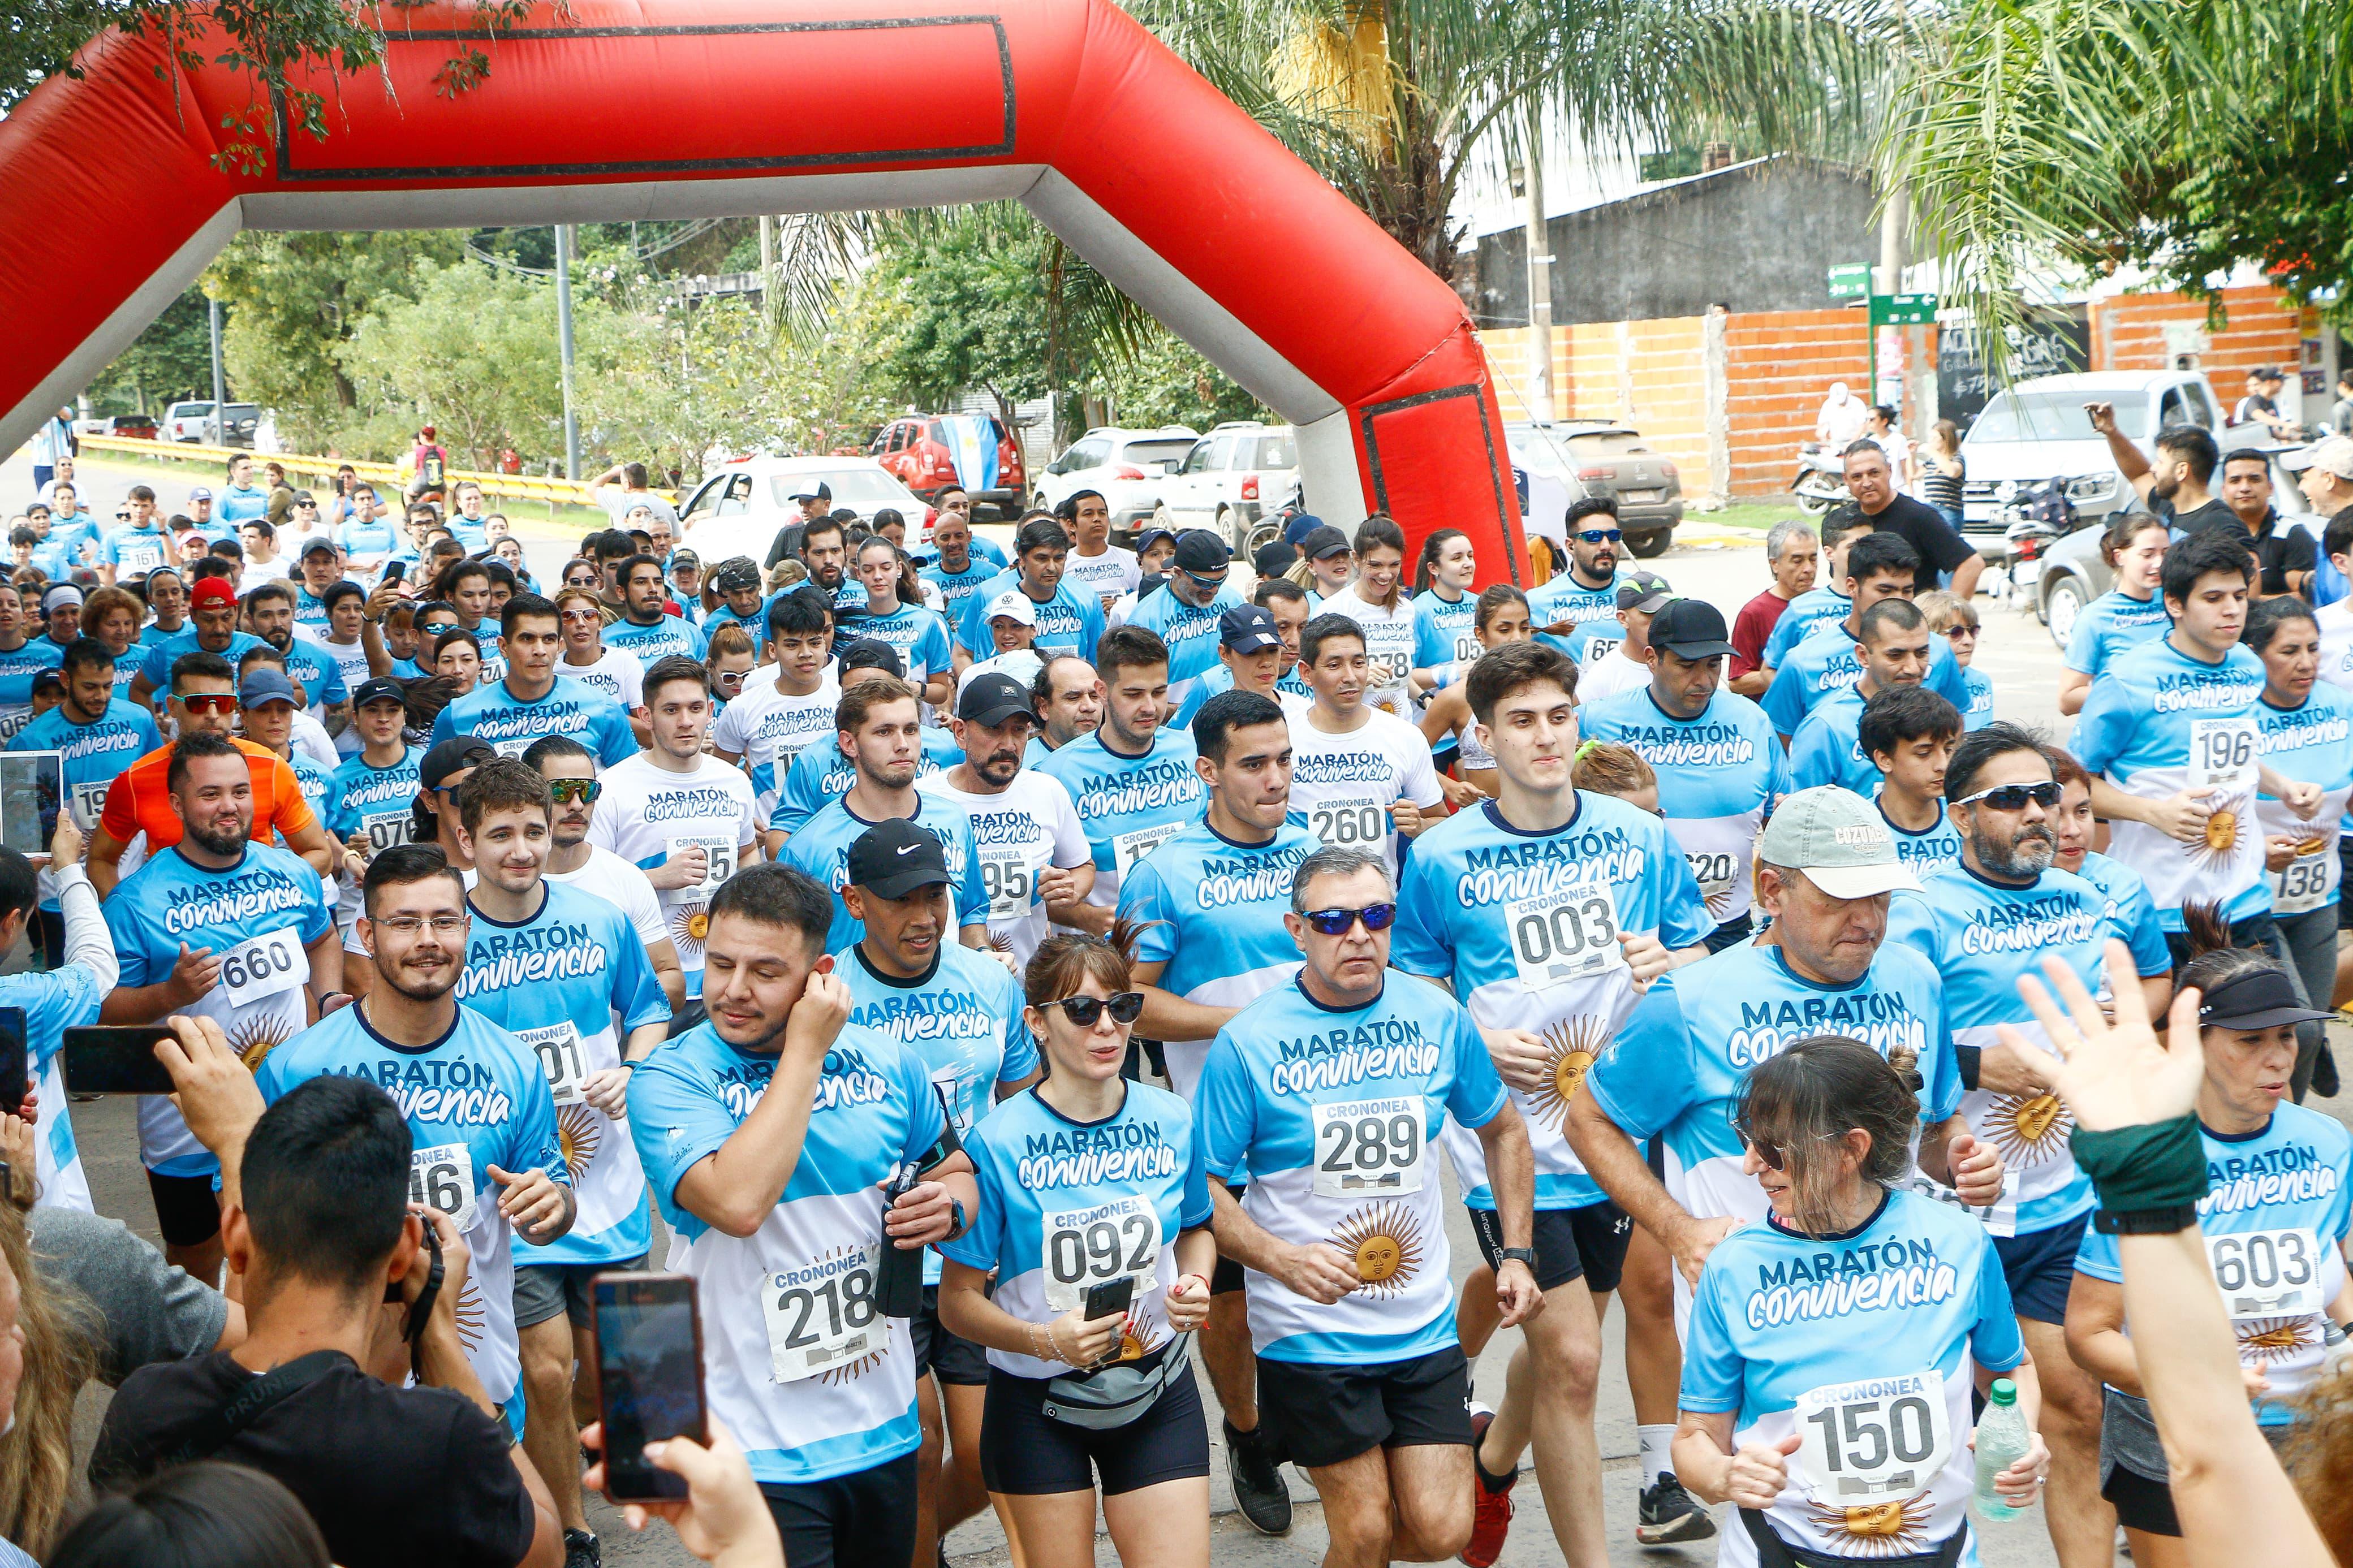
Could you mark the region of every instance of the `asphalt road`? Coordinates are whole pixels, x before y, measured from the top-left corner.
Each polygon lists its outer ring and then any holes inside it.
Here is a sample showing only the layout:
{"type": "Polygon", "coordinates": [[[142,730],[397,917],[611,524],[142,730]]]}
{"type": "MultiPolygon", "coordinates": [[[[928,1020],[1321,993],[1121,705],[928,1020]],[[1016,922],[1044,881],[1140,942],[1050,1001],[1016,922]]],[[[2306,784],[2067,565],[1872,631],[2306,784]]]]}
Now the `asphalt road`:
{"type": "MultiPolygon", "coordinates": [[[[1620,1320],[1613,1314],[1604,1323],[1605,1358],[1597,1414],[1612,1565],[1712,1563],[1715,1546],[1643,1550],[1632,1542],[1636,1444],[1631,1407],[1623,1378],[1620,1320]]],[[[2063,738],[2067,726],[2056,709],[2058,659],[2048,635],[2032,618],[1979,600],[1988,625],[1978,657],[1994,679],[1998,715],[2063,738]]],[[[76,1130],[98,1207],[158,1240],[137,1152],[132,1101],[111,1099],[75,1105],[76,1130]]],[[[1257,1536],[1234,1512],[1225,1479],[1215,1400],[1203,1378],[1213,1443],[1213,1555],[1229,1568],[1289,1568],[1318,1559],[1325,1546],[1321,1515],[1303,1477],[1286,1469],[1298,1507],[1293,1531],[1282,1539],[1257,1536]]],[[[1766,583],[1760,540],[1758,545],[1680,545],[1651,565],[1683,593],[1715,603],[1729,620],[1766,583]]],[[[664,1524],[632,1538],[611,1509],[596,1500],[589,1508],[609,1563],[634,1568],[671,1568],[692,1562],[664,1524]]],[[[1980,1530],[1978,1549],[1986,1568],[2050,1568],[2055,1562],[2038,1513],[1980,1530]]],[[[81,466],[88,504],[108,517],[130,483],[148,482],[166,507],[176,507],[191,484],[217,484],[208,470],[175,482],[139,468],[94,462],[81,466]]],[[[1547,1568],[1560,1561],[1532,1477],[1515,1490],[1519,1516],[1501,1561],[1506,1568],[1547,1568]]],[[[948,1552],[958,1564],[994,1564],[1010,1560],[994,1517],[985,1513],[953,1534],[948,1552]]],[[[570,554],[567,540],[542,524],[519,526],[533,574],[550,579],[570,554]]],[[[1476,1366],[1479,1397],[1496,1401],[1516,1335],[1498,1334],[1476,1366]]],[[[1461,1206],[1450,1205],[1448,1236],[1458,1282],[1476,1255],[1461,1206]]],[[[20,505],[30,481],[21,453],[0,466],[0,498],[20,505]]],[[[84,1394],[78,1428],[86,1446],[109,1394],[96,1387],[84,1394]]],[[[2353,1123],[2353,1097],[2312,1103],[2353,1123]]],[[[2341,1060],[2353,1062],[2353,1032],[2331,1026],[2341,1060]]],[[[1106,1536],[1097,1547],[1100,1563],[1117,1563],[1106,1536]]],[[[22,966],[21,952],[6,966],[22,966]]]]}

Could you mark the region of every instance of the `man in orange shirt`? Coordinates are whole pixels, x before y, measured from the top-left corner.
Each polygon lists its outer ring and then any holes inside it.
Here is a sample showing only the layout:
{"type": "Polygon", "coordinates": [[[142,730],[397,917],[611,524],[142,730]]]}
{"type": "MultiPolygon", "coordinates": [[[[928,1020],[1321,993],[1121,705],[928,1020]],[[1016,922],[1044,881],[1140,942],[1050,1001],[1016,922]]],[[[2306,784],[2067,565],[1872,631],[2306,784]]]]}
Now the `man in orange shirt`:
{"type": "MultiPolygon", "coordinates": [[[[167,710],[178,736],[202,731],[227,737],[247,757],[252,776],[254,816],[250,837],[264,844],[281,833],[290,849],[325,877],[333,876],[336,850],[316,814],[303,799],[292,767],[268,749],[230,735],[237,708],[233,671],[225,658],[201,649],[181,655],[172,667],[167,710]]],[[[132,763],[112,783],[89,850],[90,878],[101,899],[111,895],[121,878],[120,861],[132,841],[144,832],[148,854],[177,843],[185,828],[170,800],[166,778],[174,748],[169,744],[132,763]]]]}

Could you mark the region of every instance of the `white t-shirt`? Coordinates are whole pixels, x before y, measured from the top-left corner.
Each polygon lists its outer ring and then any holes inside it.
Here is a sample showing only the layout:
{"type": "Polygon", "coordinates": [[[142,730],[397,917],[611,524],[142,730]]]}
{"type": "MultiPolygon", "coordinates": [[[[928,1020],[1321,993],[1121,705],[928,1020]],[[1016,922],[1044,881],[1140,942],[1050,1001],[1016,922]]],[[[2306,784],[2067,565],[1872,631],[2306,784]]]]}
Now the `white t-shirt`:
{"type": "Polygon", "coordinates": [[[763,666],[747,677],[739,695],[729,702],[712,728],[712,741],[716,749],[743,758],[752,778],[763,821],[773,812],[786,773],[805,746],[835,734],[840,694],[833,665],[828,664],[815,691],[795,696],[777,691],[778,666],[763,666]]]}
{"type": "Polygon", "coordinates": [[[2314,614],[2320,637],[2318,678],[2344,689],[2353,689],[2353,598],[2321,606],[2314,614]]]}
{"type": "Polygon", "coordinates": [[[675,889],[656,889],[670,935],[679,953],[689,999],[699,998],[710,897],[746,858],[744,847],[757,844],[753,785],[742,770],[706,753],[691,772],[676,773],[657,766],[642,752],[603,772],[603,792],[591,822],[590,841],[644,868],[659,865],[672,854],[691,845],[707,852],[704,881],[675,889]]]}
{"type": "Polygon", "coordinates": [[[1400,799],[1428,809],[1443,801],[1429,742],[1416,727],[1380,710],[1366,708],[1366,722],[1346,734],[1329,734],[1316,728],[1307,709],[1290,712],[1290,724],[1294,763],[1290,807],[1305,816],[1310,830],[1326,845],[1350,845],[1381,848],[1394,878],[1398,869],[1395,827],[1387,808],[1400,799]]]}
{"type": "Polygon", "coordinates": [[[1411,595],[1400,593],[1394,607],[1384,611],[1358,599],[1354,584],[1315,608],[1313,615],[1341,615],[1356,623],[1366,634],[1370,685],[1366,695],[1366,705],[1408,721],[1413,712],[1409,675],[1415,663],[1416,632],[1411,595]]]}
{"type": "Polygon", "coordinates": [[[339,767],[343,758],[322,721],[307,710],[296,710],[289,742],[330,773],[339,767]]]}
{"type": "Polygon", "coordinates": [[[568,873],[544,872],[547,880],[566,884],[611,902],[624,912],[641,942],[649,949],[658,942],[671,940],[655,889],[643,870],[607,849],[591,844],[588,859],[579,870],[568,873]]]}
{"type": "Polygon", "coordinates": [[[580,681],[612,696],[628,710],[634,710],[642,707],[642,667],[636,658],[619,650],[606,647],[596,663],[584,668],[560,658],[555,668],[558,676],[580,681]]]}
{"type": "Polygon", "coordinates": [[[343,677],[347,692],[355,693],[360,685],[372,677],[364,640],[355,640],[348,644],[338,643],[322,636],[308,636],[308,640],[335,660],[343,677]]]}
{"type": "Polygon", "coordinates": [[[985,674],[1002,674],[1017,681],[1027,691],[1032,689],[1036,678],[1043,667],[1043,660],[1032,648],[1007,650],[968,666],[956,687],[958,697],[976,677],[985,674]]]}
{"type": "Polygon", "coordinates": [[[1577,696],[1579,705],[1590,704],[1622,692],[1649,685],[1651,672],[1648,665],[1625,657],[1623,641],[1612,641],[1600,646],[1603,649],[1581,667],[1578,673],[1577,696]]]}
{"type": "Polygon", "coordinates": [[[1102,555],[1085,556],[1074,549],[1066,556],[1065,579],[1083,584],[1094,591],[1099,599],[1107,595],[1114,598],[1135,591],[1140,582],[1140,570],[1134,552],[1109,545],[1102,555]]]}
{"type": "Polygon", "coordinates": [[[989,898],[988,929],[991,944],[1025,964],[1050,931],[1045,906],[1035,891],[1038,877],[1046,868],[1073,868],[1092,862],[1092,848],[1066,787],[1055,778],[1024,768],[1001,795],[976,795],[950,787],[946,770],[917,779],[915,790],[961,806],[970,818],[984,885],[989,898]]]}

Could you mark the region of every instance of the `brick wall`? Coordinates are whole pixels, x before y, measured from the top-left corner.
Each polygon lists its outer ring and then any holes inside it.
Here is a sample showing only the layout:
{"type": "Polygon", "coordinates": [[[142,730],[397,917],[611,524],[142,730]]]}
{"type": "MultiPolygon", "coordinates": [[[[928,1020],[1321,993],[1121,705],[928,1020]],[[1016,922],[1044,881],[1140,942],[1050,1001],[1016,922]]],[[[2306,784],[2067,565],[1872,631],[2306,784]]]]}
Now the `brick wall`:
{"type": "MultiPolygon", "coordinates": [[[[2197,362],[2227,407],[2242,394],[2244,372],[2258,365],[2274,364],[2290,374],[2292,393],[2305,331],[2303,312],[2267,286],[2226,289],[2222,296],[2223,325],[2211,329],[2197,362]]],[[[2122,295],[2094,301],[2089,308],[2093,335],[2092,368],[2095,370],[2165,369],[2172,363],[2164,330],[2168,322],[2206,328],[2209,310],[2206,302],[2170,292],[2122,295]]]]}
{"type": "Polygon", "coordinates": [[[1733,497],[1786,496],[1799,447],[1811,438],[1820,405],[1831,384],[1843,380],[1859,398],[1869,396],[1870,347],[1864,312],[1857,309],[1734,315],[1725,324],[1726,421],[1733,497]]]}
{"type": "MultiPolygon", "coordinates": [[[[1553,328],[1553,375],[1556,413],[1563,418],[1622,421],[1643,433],[1650,446],[1675,463],[1687,497],[1707,489],[1706,403],[1702,318],[1687,317],[1654,321],[1562,325],[1553,328]]],[[[1521,392],[1526,382],[1526,328],[1483,331],[1481,337],[1493,369],[1504,415],[1508,421],[1528,417],[1521,392]]]]}

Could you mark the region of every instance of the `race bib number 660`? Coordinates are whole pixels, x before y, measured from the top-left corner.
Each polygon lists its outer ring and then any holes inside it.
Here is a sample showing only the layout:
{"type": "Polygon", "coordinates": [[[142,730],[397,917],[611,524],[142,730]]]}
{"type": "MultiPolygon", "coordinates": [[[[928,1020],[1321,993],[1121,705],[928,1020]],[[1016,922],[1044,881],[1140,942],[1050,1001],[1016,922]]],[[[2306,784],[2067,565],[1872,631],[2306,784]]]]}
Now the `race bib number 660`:
{"type": "Polygon", "coordinates": [[[218,979],[219,988],[230,1005],[239,1007],[308,983],[311,973],[307,953],[298,932],[290,928],[248,940],[230,950],[222,959],[218,979]]]}

